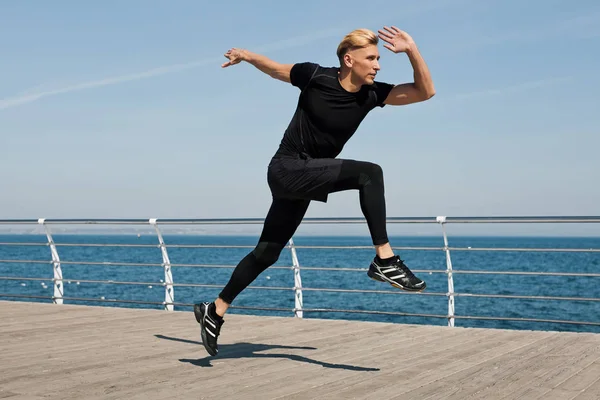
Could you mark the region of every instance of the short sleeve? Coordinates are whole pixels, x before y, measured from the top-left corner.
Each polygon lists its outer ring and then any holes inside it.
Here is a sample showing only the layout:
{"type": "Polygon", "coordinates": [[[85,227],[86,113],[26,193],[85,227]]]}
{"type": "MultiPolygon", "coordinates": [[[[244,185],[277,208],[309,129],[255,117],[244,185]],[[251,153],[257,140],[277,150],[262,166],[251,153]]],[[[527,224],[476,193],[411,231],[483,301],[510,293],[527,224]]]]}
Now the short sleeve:
{"type": "Polygon", "coordinates": [[[305,89],[314,73],[320,65],[314,63],[308,62],[304,62],[302,63],[297,63],[292,66],[290,73],[290,80],[292,85],[297,87],[301,90],[305,89]]]}
{"type": "Polygon", "coordinates": [[[375,93],[376,97],[376,102],[375,106],[383,107],[385,106],[384,102],[391,91],[393,89],[394,85],[388,83],[375,81],[372,88],[375,93]]]}

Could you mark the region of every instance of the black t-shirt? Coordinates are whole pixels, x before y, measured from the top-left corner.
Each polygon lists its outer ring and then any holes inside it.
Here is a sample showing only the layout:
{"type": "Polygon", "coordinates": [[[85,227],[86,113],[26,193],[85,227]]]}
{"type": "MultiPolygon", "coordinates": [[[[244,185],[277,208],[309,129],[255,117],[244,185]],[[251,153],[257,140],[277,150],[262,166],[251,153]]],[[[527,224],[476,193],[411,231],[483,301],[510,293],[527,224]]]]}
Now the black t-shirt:
{"type": "Polygon", "coordinates": [[[338,77],[339,67],[323,67],[314,63],[307,62],[295,64],[291,70],[291,83],[301,90],[296,110],[277,151],[278,155],[295,155],[303,153],[313,158],[334,158],[341,152],[345,144],[355,132],[366,115],[377,106],[384,107],[383,102],[393,87],[391,84],[376,81],[371,85],[365,85],[356,93],[346,91],[339,82],[338,77]]]}

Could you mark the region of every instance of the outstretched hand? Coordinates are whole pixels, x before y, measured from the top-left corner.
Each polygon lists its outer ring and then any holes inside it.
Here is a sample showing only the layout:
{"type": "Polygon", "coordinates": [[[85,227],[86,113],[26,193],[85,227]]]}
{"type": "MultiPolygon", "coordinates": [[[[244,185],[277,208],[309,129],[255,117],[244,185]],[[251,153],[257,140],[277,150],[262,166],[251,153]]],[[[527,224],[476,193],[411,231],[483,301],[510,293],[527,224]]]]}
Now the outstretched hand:
{"type": "Polygon", "coordinates": [[[383,31],[382,29],[378,30],[379,38],[388,43],[383,45],[384,47],[395,53],[399,53],[408,51],[414,44],[412,37],[405,32],[393,26],[390,28],[384,26],[383,31]]]}
{"type": "Polygon", "coordinates": [[[232,48],[225,53],[224,56],[230,60],[222,64],[223,68],[240,63],[244,58],[243,59],[244,54],[242,49],[232,48]]]}

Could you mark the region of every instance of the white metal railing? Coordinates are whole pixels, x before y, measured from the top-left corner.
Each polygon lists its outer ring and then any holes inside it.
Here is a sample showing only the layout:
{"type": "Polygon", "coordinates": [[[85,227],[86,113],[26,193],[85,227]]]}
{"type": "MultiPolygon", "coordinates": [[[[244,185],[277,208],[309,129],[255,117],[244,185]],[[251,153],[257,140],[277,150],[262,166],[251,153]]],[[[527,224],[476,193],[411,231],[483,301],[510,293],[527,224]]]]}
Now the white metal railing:
{"type": "MultiPolygon", "coordinates": [[[[44,227],[48,243],[0,243],[0,246],[25,246],[46,245],[50,247],[53,270],[53,294],[50,299],[56,304],[63,304],[64,300],[98,301],[98,299],[65,297],[64,284],[61,265],[70,264],[140,266],[159,266],[164,268],[164,280],[160,283],[164,288],[164,300],[161,304],[166,311],[173,311],[175,305],[190,306],[175,301],[175,286],[200,287],[221,287],[216,285],[202,284],[178,284],[173,281],[172,268],[177,266],[203,268],[229,268],[233,266],[206,264],[175,264],[170,261],[168,248],[252,248],[252,246],[214,245],[165,245],[159,225],[261,224],[263,219],[248,218],[234,219],[41,219],[0,219],[0,225],[21,225],[36,224],[44,227]],[[90,261],[61,261],[57,246],[124,247],[157,247],[153,245],[136,244],[63,243],[58,246],[53,240],[50,225],[151,225],[155,230],[162,256],[162,263],[151,264],[147,263],[90,261]]],[[[424,218],[399,217],[386,219],[388,223],[438,224],[442,230],[444,247],[392,247],[401,250],[443,251],[445,255],[446,271],[420,271],[432,273],[445,273],[447,277],[447,293],[420,293],[420,295],[448,297],[448,314],[442,315],[387,311],[305,308],[303,302],[303,291],[320,291],[354,293],[404,293],[399,291],[321,288],[302,288],[301,270],[319,270],[356,271],[361,269],[350,268],[300,267],[296,249],[301,248],[323,249],[372,248],[372,246],[297,246],[291,238],[287,247],[291,251],[294,288],[249,286],[249,289],[272,290],[292,290],[294,294],[294,315],[301,319],[305,312],[333,312],[364,313],[441,318],[447,319],[448,326],[453,327],[456,319],[506,320],[591,325],[600,326],[600,322],[481,316],[455,315],[454,297],[476,297],[599,302],[600,298],[588,297],[544,296],[520,296],[514,295],[458,293],[454,291],[454,274],[491,274],[588,277],[600,277],[600,273],[509,271],[477,271],[453,270],[450,251],[516,251],[539,252],[600,252],[600,249],[512,248],[462,248],[449,246],[448,238],[445,226],[450,223],[600,223],[600,217],[593,216],[537,217],[453,217],[440,216],[424,218]]],[[[365,223],[364,218],[305,218],[302,224],[328,224],[365,223]]],[[[77,279],[81,282],[138,285],[156,285],[156,282],[129,282],[77,279]]],[[[48,263],[46,260],[3,259],[0,263],[48,263]]],[[[38,296],[0,293],[0,298],[47,298],[38,296]]],[[[3,276],[0,280],[48,280],[43,278],[32,278],[3,276]]],[[[231,308],[290,311],[277,308],[236,306],[231,308]]],[[[152,302],[131,300],[114,300],[125,303],[156,304],[152,302]]],[[[272,265],[271,269],[290,269],[272,265]]]]}

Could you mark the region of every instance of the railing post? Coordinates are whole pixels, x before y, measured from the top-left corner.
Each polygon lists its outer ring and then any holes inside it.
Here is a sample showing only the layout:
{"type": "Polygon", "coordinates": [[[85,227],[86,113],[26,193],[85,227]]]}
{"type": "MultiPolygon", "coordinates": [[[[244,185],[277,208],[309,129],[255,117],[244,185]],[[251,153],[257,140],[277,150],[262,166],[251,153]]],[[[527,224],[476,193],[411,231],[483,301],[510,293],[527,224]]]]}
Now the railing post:
{"type": "Polygon", "coordinates": [[[295,316],[299,318],[303,318],[303,303],[302,284],[300,272],[300,266],[297,255],[295,246],[292,237],[289,241],[292,259],[294,274],[294,281],[295,303],[295,309],[294,307],[295,316]]]}
{"type": "Polygon", "coordinates": [[[48,225],[45,224],[45,219],[43,218],[38,219],[38,224],[43,225],[45,230],[48,242],[49,247],[50,247],[53,264],[53,279],[54,283],[53,298],[53,304],[63,304],[64,290],[63,279],[61,267],[60,260],[59,256],[48,225]]]}
{"type": "Polygon", "coordinates": [[[446,218],[445,216],[438,216],[436,219],[438,223],[440,223],[442,227],[443,233],[444,245],[444,249],[446,257],[446,262],[447,268],[446,272],[448,281],[448,326],[450,327],[454,327],[455,317],[454,290],[452,268],[452,263],[449,249],[447,236],[445,228],[446,218]]]}
{"type": "Polygon", "coordinates": [[[164,274],[165,279],[164,280],[165,293],[164,308],[167,311],[174,311],[174,293],[172,271],[171,265],[166,246],[163,239],[162,235],[157,225],[157,218],[153,218],[148,221],[155,228],[158,238],[163,260],[164,274]]]}

